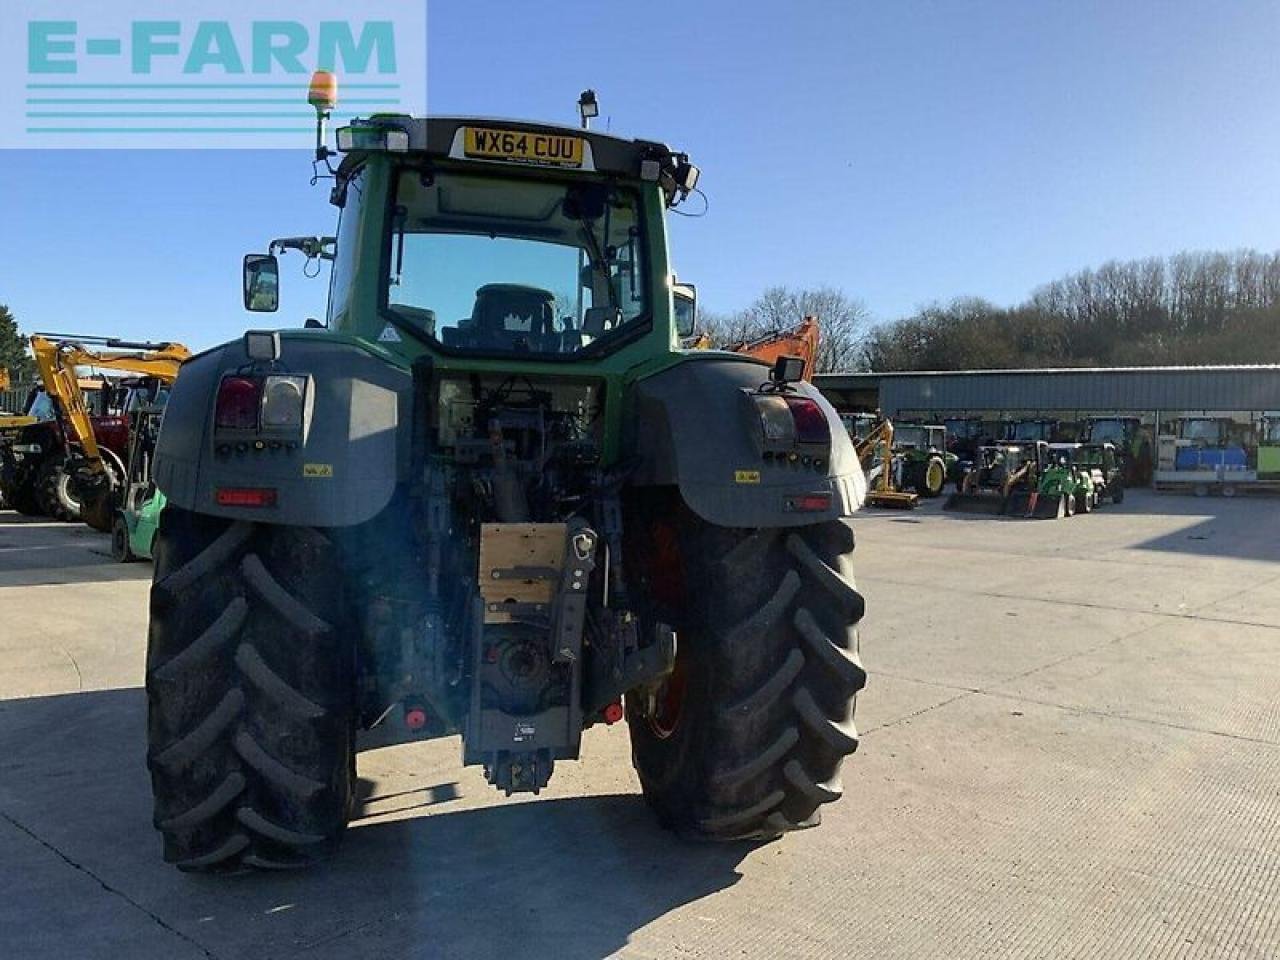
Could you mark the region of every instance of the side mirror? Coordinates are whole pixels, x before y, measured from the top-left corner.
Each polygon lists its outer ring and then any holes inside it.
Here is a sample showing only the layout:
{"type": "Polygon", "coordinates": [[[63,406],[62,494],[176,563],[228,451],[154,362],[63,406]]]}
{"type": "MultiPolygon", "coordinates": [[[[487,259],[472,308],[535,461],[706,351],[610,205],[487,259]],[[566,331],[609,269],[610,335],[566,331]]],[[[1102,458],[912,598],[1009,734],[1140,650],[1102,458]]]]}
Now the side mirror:
{"type": "Polygon", "coordinates": [[[673,285],[673,300],[676,326],[678,336],[682,338],[692,337],[696,329],[696,287],[691,284],[678,283],[673,285]]]}
{"type": "Polygon", "coordinates": [[[254,312],[276,312],[279,307],[279,271],[278,260],[274,255],[252,254],[244,256],[243,267],[243,297],[245,309],[254,312]]]}

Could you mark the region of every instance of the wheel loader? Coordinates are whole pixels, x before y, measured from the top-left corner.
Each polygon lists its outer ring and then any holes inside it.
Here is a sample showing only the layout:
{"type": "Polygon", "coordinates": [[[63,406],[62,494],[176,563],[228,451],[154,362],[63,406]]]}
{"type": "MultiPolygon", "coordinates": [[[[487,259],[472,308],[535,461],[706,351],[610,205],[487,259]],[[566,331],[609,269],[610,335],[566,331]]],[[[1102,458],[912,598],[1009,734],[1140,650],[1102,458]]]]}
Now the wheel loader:
{"type": "MultiPolygon", "coordinates": [[[[865,480],[839,417],[788,356],[771,365],[731,352],[680,349],[665,214],[695,190],[699,173],[686,154],[658,143],[533,122],[381,115],[340,128],[331,199],[339,214],[327,320],[322,329],[255,330],[192,358],[173,388],[157,444],[153,477],[168,498],[156,539],[147,661],[149,765],[165,859],[190,872],[301,867],[333,853],[351,814],[356,751],[369,744],[460,736],[462,758],[504,794],[540,792],[558,763],[578,758],[585,728],[626,720],[643,795],[661,823],[682,835],[717,839],[768,838],[818,823],[821,807],[841,797],[840,763],[857,745],[852,708],[865,680],[855,629],[865,606],[853,580],[851,515],[865,497],[865,480]]],[[[251,254],[244,262],[244,303],[258,311],[278,306],[278,266],[271,254],[251,254]]],[[[322,127],[334,101],[333,79],[313,81],[319,163],[330,162],[322,127]]]]}

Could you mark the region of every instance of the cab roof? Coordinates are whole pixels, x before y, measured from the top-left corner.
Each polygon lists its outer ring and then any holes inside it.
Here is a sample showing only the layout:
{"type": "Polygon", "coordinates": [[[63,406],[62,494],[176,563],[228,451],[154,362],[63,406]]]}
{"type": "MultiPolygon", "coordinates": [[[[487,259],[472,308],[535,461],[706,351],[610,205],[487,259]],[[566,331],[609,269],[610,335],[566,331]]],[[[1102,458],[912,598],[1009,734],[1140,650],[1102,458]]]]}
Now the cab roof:
{"type": "MultiPolygon", "coordinates": [[[[629,139],[574,127],[521,120],[484,117],[443,117],[415,118],[404,115],[381,114],[352,123],[369,122],[385,124],[405,131],[409,136],[408,152],[488,165],[509,166],[507,161],[468,156],[465,138],[469,130],[512,132],[538,137],[574,139],[584,142],[583,163],[575,169],[587,172],[597,172],[657,181],[660,171],[684,156],[661,142],[639,139],[629,139]],[[644,161],[656,161],[657,166],[643,167],[644,161]]],[[[354,165],[361,153],[353,151],[344,159],[343,166],[354,165]]]]}

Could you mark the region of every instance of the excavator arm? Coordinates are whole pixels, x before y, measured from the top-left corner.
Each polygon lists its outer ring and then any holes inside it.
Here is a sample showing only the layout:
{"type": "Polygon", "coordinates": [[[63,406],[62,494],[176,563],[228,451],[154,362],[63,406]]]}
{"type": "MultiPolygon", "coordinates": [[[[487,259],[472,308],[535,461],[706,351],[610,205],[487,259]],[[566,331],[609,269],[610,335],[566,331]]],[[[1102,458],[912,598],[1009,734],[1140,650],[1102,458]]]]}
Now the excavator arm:
{"type": "Polygon", "coordinates": [[[80,451],[77,466],[85,521],[98,528],[109,523],[111,484],[77,373],[78,368],[87,367],[152,376],[165,383],[172,383],[190,352],[184,345],[176,343],[133,343],[113,338],[68,337],[56,334],[35,334],[30,339],[32,353],[45,390],[56,403],[60,421],[69,441],[78,444],[80,451]]]}
{"type": "Polygon", "coordinates": [[[772,364],[782,356],[799,357],[805,361],[803,377],[806,381],[811,380],[815,371],[819,342],[819,325],[816,317],[807,316],[797,325],[789,329],[770,332],[749,341],[743,341],[728,347],[730,351],[745,354],[772,364]]]}

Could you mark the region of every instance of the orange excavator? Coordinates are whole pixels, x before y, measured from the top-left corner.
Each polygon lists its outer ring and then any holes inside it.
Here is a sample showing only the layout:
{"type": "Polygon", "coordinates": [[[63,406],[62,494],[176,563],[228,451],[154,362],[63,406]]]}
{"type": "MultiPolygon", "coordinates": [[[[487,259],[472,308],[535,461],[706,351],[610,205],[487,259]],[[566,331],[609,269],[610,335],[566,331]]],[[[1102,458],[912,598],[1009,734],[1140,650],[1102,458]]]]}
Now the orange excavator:
{"type": "Polygon", "coordinates": [[[815,371],[819,340],[819,329],[817,317],[806,315],[799,324],[789,329],[774,331],[750,340],[727,346],[728,350],[748,355],[772,364],[782,356],[799,357],[805,361],[803,379],[810,381],[815,371]]]}
{"type": "MultiPolygon", "coordinates": [[[[792,328],[772,331],[750,340],[746,340],[724,347],[728,351],[742,353],[764,361],[772,365],[779,357],[786,356],[803,358],[805,365],[803,380],[811,380],[814,374],[819,342],[819,323],[815,316],[805,316],[801,322],[792,328]]],[[[693,349],[712,349],[713,345],[710,335],[704,332],[685,342],[686,347],[693,349]]]]}

